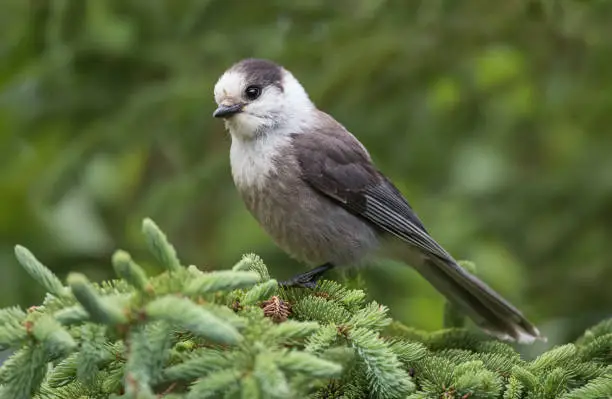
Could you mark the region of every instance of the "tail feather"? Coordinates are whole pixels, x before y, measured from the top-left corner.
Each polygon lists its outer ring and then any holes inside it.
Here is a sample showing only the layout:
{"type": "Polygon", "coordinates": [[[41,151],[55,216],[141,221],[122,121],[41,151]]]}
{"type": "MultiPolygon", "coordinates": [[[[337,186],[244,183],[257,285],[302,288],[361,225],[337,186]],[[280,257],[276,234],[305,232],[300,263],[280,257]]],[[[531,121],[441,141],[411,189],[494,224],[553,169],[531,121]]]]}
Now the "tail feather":
{"type": "Polygon", "coordinates": [[[483,330],[501,339],[515,341],[522,343],[532,343],[537,339],[544,340],[537,328],[523,316],[520,311],[483,282],[469,273],[456,263],[438,258],[432,257],[415,266],[416,270],[450,301],[455,304],[483,330]]]}

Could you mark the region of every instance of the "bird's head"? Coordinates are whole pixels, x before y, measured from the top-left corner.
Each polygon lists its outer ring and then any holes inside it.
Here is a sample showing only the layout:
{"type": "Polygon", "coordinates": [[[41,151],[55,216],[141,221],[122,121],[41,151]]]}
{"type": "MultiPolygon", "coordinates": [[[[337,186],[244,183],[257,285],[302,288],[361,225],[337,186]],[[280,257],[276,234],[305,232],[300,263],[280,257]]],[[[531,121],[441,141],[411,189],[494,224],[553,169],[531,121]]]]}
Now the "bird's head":
{"type": "Polygon", "coordinates": [[[255,59],[245,59],[233,65],[220,77],[214,88],[214,97],[218,107],[214,112],[212,116],[224,119],[226,127],[234,139],[245,140],[250,140],[270,134],[291,134],[291,130],[299,129],[315,108],[304,89],[291,73],[275,63],[267,60],[255,59]]]}

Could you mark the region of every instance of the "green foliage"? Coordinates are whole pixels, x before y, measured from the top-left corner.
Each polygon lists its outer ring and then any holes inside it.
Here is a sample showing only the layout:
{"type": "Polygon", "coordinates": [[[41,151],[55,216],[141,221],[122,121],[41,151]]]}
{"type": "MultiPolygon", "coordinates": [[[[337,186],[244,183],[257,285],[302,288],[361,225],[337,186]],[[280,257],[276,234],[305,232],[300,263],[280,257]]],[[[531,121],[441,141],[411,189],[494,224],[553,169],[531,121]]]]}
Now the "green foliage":
{"type": "MultiPolygon", "coordinates": [[[[160,230],[148,219],[143,230],[154,256],[165,265],[165,272],[151,278],[123,251],[116,252],[112,264],[121,279],[95,284],[78,274],[69,275],[66,289],[50,271],[20,246],[16,249],[18,260],[49,292],[43,304],[26,312],[14,307],[0,310],[0,344],[15,351],[0,368],[0,397],[17,399],[146,398],[190,399],[211,398],[362,398],[414,398],[593,399],[612,396],[612,323],[609,319],[588,330],[576,343],[557,346],[533,360],[526,361],[509,345],[465,329],[455,328],[429,333],[413,330],[391,320],[386,307],[367,300],[364,290],[347,288],[333,281],[324,281],[315,289],[281,289],[258,257],[248,254],[231,270],[205,273],[192,266],[185,269],[160,230]]],[[[462,320],[462,315],[448,313],[452,320],[462,320]]]]}
{"type": "Polygon", "coordinates": [[[15,255],[24,269],[38,282],[44,287],[47,292],[57,296],[61,296],[65,294],[65,288],[59,279],[48,269],[41,264],[28,249],[18,245],[15,249],[15,255]]]}

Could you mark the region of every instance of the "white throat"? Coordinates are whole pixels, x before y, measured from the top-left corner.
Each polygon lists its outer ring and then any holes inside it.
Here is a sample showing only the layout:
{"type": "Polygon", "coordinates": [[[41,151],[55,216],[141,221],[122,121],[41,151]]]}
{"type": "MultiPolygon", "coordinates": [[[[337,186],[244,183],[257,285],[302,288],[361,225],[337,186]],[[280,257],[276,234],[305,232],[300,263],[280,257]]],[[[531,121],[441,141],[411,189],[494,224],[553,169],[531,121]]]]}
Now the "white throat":
{"type": "Polygon", "coordinates": [[[275,160],[286,147],[290,145],[291,135],[275,134],[267,134],[256,139],[250,140],[237,139],[232,134],[232,142],[230,150],[230,162],[232,175],[235,183],[238,189],[243,189],[262,188],[266,180],[277,168],[282,166],[275,164],[275,160]]]}

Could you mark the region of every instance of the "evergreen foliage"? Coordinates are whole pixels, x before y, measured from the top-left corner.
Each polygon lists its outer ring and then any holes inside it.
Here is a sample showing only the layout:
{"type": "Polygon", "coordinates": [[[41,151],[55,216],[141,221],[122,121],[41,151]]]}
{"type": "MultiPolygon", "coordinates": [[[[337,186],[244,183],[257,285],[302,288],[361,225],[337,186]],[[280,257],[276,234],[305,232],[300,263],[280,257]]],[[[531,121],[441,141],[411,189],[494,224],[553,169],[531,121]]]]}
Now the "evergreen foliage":
{"type": "Polygon", "coordinates": [[[111,260],[119,279],[96,284],[80,274],[69,274],[66,286],[25,248],[17,246],[16,257],[29,274],[49,291],[42,305],[24,311],[15,307],[0,310],[0,347],[16,350],[0,369],[0,397],[16,399],[147,398],[189,399],[210,398],[438,398],[500,398],[507,399],[540,398],[589,399],[612,397],[612,320],[605,321],[587,331],[577,342],[556,347],[531,361],[523,360],[512,346],[461,327],[464,319],[450,306],[445,310],[448,329],[431,333],[414,330],[391,320],[385,306],[367,300],[363,290],[346,288],[336,282],[324,281],[314,290],[280,288],[258,256],[248,254],[230,270],[205,273],[193,266],[183,267],[164,234],[151,220],[144,220],[143,231],[152,253],[166,271],[151,278],[125,251],[118,251],[111,260]]]}

